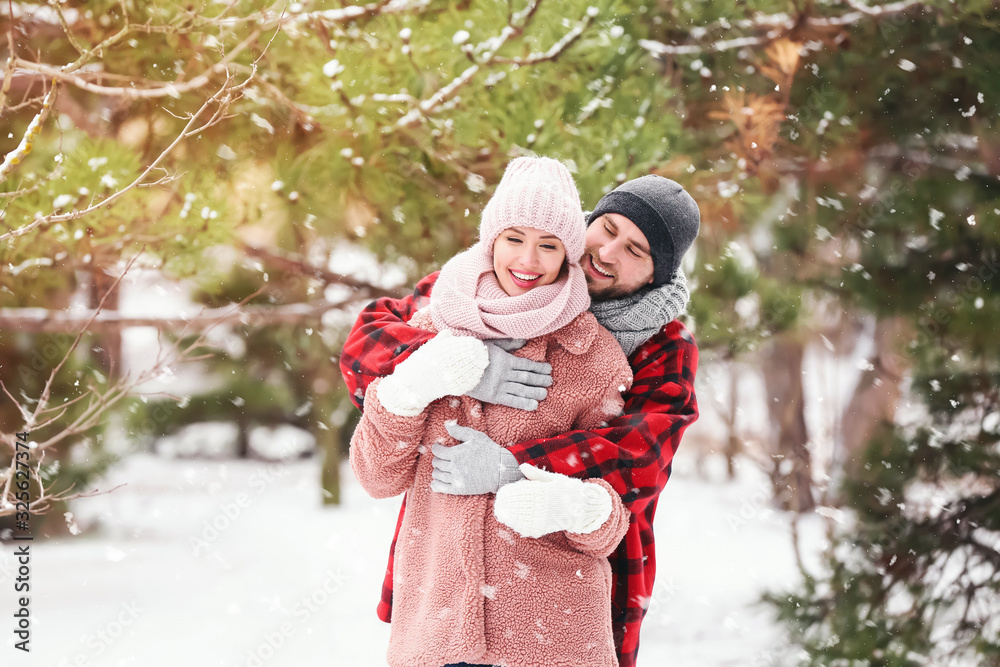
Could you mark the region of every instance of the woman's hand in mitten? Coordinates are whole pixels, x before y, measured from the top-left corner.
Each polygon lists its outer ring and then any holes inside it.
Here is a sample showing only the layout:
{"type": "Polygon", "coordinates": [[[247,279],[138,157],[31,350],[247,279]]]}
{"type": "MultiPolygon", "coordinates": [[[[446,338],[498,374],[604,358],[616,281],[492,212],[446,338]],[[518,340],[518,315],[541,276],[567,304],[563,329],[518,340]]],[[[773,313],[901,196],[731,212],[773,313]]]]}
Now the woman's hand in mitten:
{"type": "Polygon", "coordinates": [[[613,507],[608,491],[601,486],[563,475],[542,470],[528,464],[521,464],[520,469],[527,479],[502,486],[497,492],[493,513],[498,520],[523,536],[537,538],[554,532],[563,531],[584,534],[597,530],[610,517],[613,507]]]}
{"type": "Polygon", "coordinates": [[[461,396],[478,384],[489,361],[487,347],[481,340],[467,336],[456,336],[446,330],[439,333],[397,366],[392,374],[386,377],[378,386],[377,393],[378,400],[385,409],[394,414],[407,417],[418,415],[433,401],[448,395],[461,396]]]}

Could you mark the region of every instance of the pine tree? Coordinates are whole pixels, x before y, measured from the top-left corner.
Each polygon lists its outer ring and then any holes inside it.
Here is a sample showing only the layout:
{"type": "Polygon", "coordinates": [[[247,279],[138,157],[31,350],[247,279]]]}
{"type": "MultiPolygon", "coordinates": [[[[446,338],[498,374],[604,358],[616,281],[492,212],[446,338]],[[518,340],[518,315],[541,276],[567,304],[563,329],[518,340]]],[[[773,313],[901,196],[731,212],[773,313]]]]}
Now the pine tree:
{"type": "MultiPolygon", "coordinates": [[[[842,482],[831,497],[849,518],[834,528],[823,571],[809,573],[799,592],[771,595],[809,664],[944,665],[961,658],[978,665],[998,662],[998,629],[990,611],[997,603],[998,402],[995,324],[1000,314],[1000,219],[996,123],[1000,81],[988,72],[998,48],[996,3],[892,3],[872,7],[856,3],[768,4],[769,15],[716,14],[705,6],[676,11],[663,26],[683,24],[682,11],[701,12],[698,43],[667,29],[648,48],[673,66],[689,92],[689,105],[706,104],[712,90],[731,93],[716,97],[715,129],[705,119],[698,123],[715,184],[739,184],[739,191],[717,216],[731,226],[718,248],[742,236],[755,254],[762,319],[772,333],[808,341],[819,304],[837,304],[847,321],[862,314],[877,321],[878,348],[857,392],[867,403],[856,440],[862,449],[841,450],[842,482]],[[760,54],[783,40],[797,44],[799,57],[789,91],[774,75],[784,71],[778,59],[760,54]],[[729,155],[718,156],[718,130],[728,139],[729,155]],[[761,118],[773,102],[786,118],[761,118]],[[770,287],[785,296],[765,304],[770,287]]],[[[705,310],[701,324],[720,329],[730,316],[715,306],[705,310]]],[[[733,286],[710,276],[702,285],[731,301],[733,286]]],[[[715,255],[704,261],[717,270],[715,255]]]]}
{"type": "MultiPolygon", "coordinates": [[[[26,350],[40,343],[28,331],[62,334],[84,328],[88,316],[63,316],[56,331],[51,316],[25,308],[62,309],[73,294],[89,288],[114,316],[117,303],[106,276],[119,276],[127,261],[194,284],[208,314],[188,325],[175,318],[141,318],[130,323],[157,327],[185,350],[210,323],[246,341],[251,364],[214,349],[213,369],[238,380],[185,402],[185,409],[129,401],[135,443],[210,412],[251,424],[250,386],[274,382],[273,403],[285,420],[303,420],[320,442],[327,440],[335,471],[344,400],[335,358],[358,304],[396,290],[352,278],[327,262],[346,241],[371,251],[379,261],[399,266],[410,284],[474,240],[479,214],[509,159],[531,151],[566,160],[590,204],[614,184],[666,160],[680,125],[673,116],[656,114],[650,102],[667,96],[667,82],[642,75],[648,60],[634,33],[641,20],[613,2],[390,2],[345,6],[330,2],[139,3],[105,2],[17,3],[3,30],[18,36],[7,41],[3,112],[11,137],[0,138],[7,156],[0,179],[5,204],[0,232],[0,264],[19,270],[0,274],[0,331],[26,350]]],[[[81,347],[104,379],[79,391],[102,398],[115,386],[119,327],[93,324],[81,347]]],[[[59,437],[69,442],[89,435],[63,430],[59,437]]],[[[4,384],[20,388],[4,371],[4,384]]],[[[20,426],[4,422],[5,435],[20,426]]]]}

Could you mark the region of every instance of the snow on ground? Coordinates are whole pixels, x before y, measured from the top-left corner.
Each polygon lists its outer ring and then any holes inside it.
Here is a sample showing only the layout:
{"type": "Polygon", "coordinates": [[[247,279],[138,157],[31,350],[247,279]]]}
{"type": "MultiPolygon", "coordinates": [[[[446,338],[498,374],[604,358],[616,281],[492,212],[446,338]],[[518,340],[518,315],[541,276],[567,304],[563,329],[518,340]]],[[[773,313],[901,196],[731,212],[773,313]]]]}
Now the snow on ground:
{"type": "MultiPolygon", "coordinates": [[[[112,493],[76,502],[73,512],[84,532],[78,536],[33,543],[31,553],[32,652],[28,656],[12,648],[14,547],[6,544],[0,553],[0,614],[4,619],[2,665],[47,667],[101,665],[267,667],[369,667],[383,665],[389,629],[374,614],[400,499],[371,500],[356,483],[345,463],[342,506],[321,507],[318,460],[301,460],[280,464],[251,461],[182,460],[135,453],[113,469],[99,487],[127,484],[112,493]]],[[[797,575],[786,515],[769,510],[766,478],[749,464],[743,465],[736,483],[710,482],[695,477],[693,456],[681,450],[672,479],[661,497],[656,521],[658,581],[643,629],[639,666],[704,667],[767,664],[781,637],[768,608],[754,604],[764,588],[793,586],[797,575]]],[[[806,552],[815,554],[822,538],[817,516],[805,523],[806,552]]]]}

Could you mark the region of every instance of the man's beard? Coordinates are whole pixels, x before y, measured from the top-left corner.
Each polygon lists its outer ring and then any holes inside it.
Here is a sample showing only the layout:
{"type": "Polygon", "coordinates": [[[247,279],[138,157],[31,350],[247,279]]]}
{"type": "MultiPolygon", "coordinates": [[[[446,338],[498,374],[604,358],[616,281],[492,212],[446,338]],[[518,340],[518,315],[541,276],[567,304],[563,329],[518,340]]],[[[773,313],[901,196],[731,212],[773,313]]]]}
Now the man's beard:
{"type": "MultiPolygon", "coordinates": [[[[588,291],[593,301],[607,301],[623,297],[631,294],[638,290],[639,286],[632,287],[618,283],[618,278],[614,275],[612,284],[608,285],[602,285],[598,284],[598,280],[594,278],[587,271],[583,271],[588,285],[588,291]]],[[[596,265],[600,265],[592,253],[588,252],[584,257],[584,261],[591,261],[596,265]]]]}
{"type": "Polygon", "coordinates": [[[615,284],[601,287],[595,284],[595,279],[589,275],[585,275],[590,296],[593,301],[606,301],[615,299],[632,294],[635,290],[623,285],[615,284]]]}

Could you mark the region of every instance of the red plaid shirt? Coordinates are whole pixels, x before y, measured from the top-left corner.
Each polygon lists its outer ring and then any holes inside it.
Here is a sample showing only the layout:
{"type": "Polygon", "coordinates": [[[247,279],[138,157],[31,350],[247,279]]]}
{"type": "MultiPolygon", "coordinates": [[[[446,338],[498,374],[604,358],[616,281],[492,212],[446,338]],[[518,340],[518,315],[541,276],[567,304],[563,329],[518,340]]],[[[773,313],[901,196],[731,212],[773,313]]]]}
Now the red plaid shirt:
{"type": "MultiPolygon", "coordinates": [[[[528,463],[577,478],[603,478],[616,489],[633,516],[627,534],[609,560],[612,568],[612,625],[621,667],[635,667],[640,627],[652,594],[655,574],[655,552],[652,525],[658,497],[668,480],[673,458],[685,429],[699,417],[694,387],[698,358],[697,346],[688,330],[676,320],[666,325],[628,358],[634,373],[633,387],[625,396],[624,413],[605,428],[591,431],[573,431],[554,437],[523,442],[509,448],[519,463],[528,463]]],[[[419,281],[413,295],[400,300],[382,298],[369,305],[360,315],[345,344],[339,363],[353,402],[361,409],[368,384],[391,373],[397,364],[434,335],[406,324],[413,314],[427,303],[437,272],[419,281]]],[[[393,554],[405,506],[404,498],[392,545],[377,615],[385,622],[391,621],[393,554]]]]}

